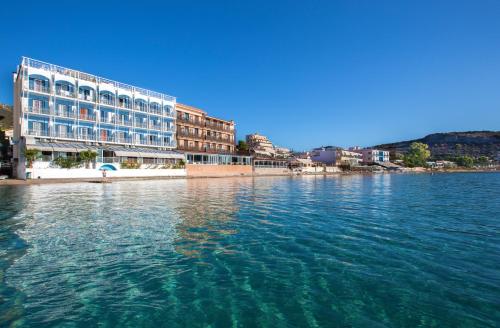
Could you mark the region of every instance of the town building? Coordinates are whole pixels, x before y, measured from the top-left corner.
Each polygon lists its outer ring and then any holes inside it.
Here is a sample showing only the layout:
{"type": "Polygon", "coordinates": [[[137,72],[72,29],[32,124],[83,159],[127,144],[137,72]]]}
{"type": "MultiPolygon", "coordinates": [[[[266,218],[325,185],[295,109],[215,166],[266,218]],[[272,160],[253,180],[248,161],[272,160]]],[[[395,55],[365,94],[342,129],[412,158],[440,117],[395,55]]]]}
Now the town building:
{"type": "Polygon", "coordinates": [[[389,151],[374,149],[369,148],[361,149],[358,147],[354,147],[349,149],[351,151],[359,153],[362,155],[362,163],[365,164],[371,164],[383,162],[389,162],[389,151]]]}
{"type": "Polygon", "coordinates": [[[357,152],[345,150],[339,147],[328,146],[316,148],[311,151],[311,160],[314,162],[319,162],[327,165],[334,166],[339,166],[343,165],[356,166],[360,164],[362,160],[362,155],[357,152]]]}
{"type": "Polygon", "coordinates": [[[75,70],[24,57],[14,74],[14,133],[13,137],[14,149],[13,159],[16,167],[15,174],[18,178],[24,178],[26,173],[24,149],[39,149],[42,153],[42,159],[49,162],[58,157],[78,156],[81,151],[89,149],[97,153],[96,163],[112,163],[117,170],[121,163],[135,162],[139,168],[141,164],[158,165],[175,163],[183,159],[184,155],[175,151],[177,145],[175,133],[176,117],[175,110],[176,98],[165,94],[144,89],[75,70]]]}
{"type": "Polygon", "coordinates": [[[177,117],[177,149],[185,153],[188,164],[240,164],[251,165],[251,160],[250,156],[241,156],[236,154],[236,148],[235,144],[236,136],[235,123],[231,120],[225,120],[207,115],[205,111],[195,107],[183,104],[177,103],[176,107],[177,117]]]}
{"type": "Polygon", "coordinates": [[[287,148],[277,146],[273,145],[271,141],[267,137],[257,133],[246,135],[246,142],[248,146],[250,153],[257,157],[262,158],[272,157],[287,158],[291,156],[291,151],[287,148]]]}

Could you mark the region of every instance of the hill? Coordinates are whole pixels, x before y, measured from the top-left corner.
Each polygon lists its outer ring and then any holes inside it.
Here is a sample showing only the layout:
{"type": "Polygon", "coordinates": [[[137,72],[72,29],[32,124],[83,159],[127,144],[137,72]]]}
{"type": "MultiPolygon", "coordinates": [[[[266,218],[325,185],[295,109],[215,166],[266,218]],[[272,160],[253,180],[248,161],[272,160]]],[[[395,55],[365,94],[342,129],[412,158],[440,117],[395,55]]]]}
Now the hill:
{"type": "Polygon", "coordinates": [[[0,104],[0,129],[6,130],[11,129],[12,129],[13,122],[12,113],[13,115],[12,108],[12,107],[8,105],[0,104]]]}
{"type": "Polygon", "coordinates": [[[393,155],[397,153],[406,153],[411,143],[416,142],[426,143],[431,151],[432,157],[437,159],[450,157],[467,155],[472,157],[487,156],[495,159],[500,151],[500,131],[468,131],[466,132],[457,132],[439,133],[431,134],[419,139],[404,141],[374,146],[376,148],[387,150],[393,155]]]}

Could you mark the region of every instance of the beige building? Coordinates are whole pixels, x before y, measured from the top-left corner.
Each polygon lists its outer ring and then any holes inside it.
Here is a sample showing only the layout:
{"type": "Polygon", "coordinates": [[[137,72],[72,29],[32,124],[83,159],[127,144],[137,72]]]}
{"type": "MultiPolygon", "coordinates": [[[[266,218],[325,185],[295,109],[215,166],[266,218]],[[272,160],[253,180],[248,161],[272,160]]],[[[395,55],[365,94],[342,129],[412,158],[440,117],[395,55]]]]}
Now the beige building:
{"type": "Polygon", "coordinates": [[[281,147],[274,146],[270,140],[265,136],[261,135],[257,133],[246,135],[246,141],[250,151],[257,157],[261,156],[266,157],[278,157],[285,158],[289,157],[291,153],[289,149],[281,147]]]}
{"type": "Polygon", "coordinates": [[[198,108],[178,103],[176,104],[177,119],[177,140],[178,150],[190,152],[231,154],[235,152],[235,126],[234,121],[230,121],[208,116],[206,112],[198,108]]]}

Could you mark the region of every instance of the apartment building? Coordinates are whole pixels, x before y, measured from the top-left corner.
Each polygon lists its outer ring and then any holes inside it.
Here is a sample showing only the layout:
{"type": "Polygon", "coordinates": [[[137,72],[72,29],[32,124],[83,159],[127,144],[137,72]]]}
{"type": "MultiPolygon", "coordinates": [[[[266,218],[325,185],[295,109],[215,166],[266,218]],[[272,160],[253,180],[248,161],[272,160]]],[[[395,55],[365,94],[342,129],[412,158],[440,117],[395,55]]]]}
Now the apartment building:
{"type": "Polygon", "coordinates": [[[195,107],[179,103],[176,104],[177,121],[177,149],[185,153],[188,164],[250,164],[250,157],[246,156],[239,156],[235,154],[236,150],[235,141],[235,122],[209,116],[204,110],[195,107]]]}
{"type": "Polygon", "coordinates": [[[265,158],[268,157],[272,157],[287,158],[291,156],[291,151],[287,148],[275,146],[267,137],[258,133],[254,133],[246,136],[246,141],[250,151],[253,154],[257,157],[261,157],[265,158]]]}
{"type": "Polygon", "coordinates": [[[342,165],[346,165],[355,166],[359,165],[362,160],[362,154],[352,151],[345,150],[339,147],[327,146],[325,147],[316,148],[311,151],[311,158],[313,162],[319,162],[328,165],[337,166],[342,165]]]}
{"type": "Polygon", "coordinates": [[[353,149],[352,151],[359,153],[362,155],[362,162],[365,164],[370,164],[384,162],[389,162],[389,151],[374,149],[366,148],[368,149],[353,149]]]}
{"type": "Polygon", "coordinates": [[[41,150],[45,159],[50,160],[60,156],[67,156],[89,149],[96,151],[100,162],[115,162],[130,161],[156,163],[180,160],[184,156],[175,151],[176,145],[175,125],[176,117],[175,110],[176,98],[168,95],[132,86],[75,70],[24,57],[14,76],[14,163],[18,166],[17,175],[22,177],[26,168],[23,150],[32,148],[41,150]]]}

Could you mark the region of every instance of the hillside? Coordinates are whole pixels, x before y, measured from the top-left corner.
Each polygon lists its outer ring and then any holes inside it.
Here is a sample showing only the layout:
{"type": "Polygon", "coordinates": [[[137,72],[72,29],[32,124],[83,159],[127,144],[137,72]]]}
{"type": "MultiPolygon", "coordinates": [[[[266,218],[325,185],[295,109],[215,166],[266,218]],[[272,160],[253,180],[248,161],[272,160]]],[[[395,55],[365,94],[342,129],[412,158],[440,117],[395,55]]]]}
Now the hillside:
{"type": "Polygon", "coordinates": [[[451,156],[469,155],[474,157],[485,156],[492,158],[496,158],[500,148],[500,131],[469,131],[467,132],[460,132],[438,133],[428,135],[420,139],[411,140],[379,145],[373,147],[391,151],[391,154],[407,152],[412,142],[419,142],[427,144],[429,146],[433,158],[445,158],[451,156]]]}
{"type": "Polygon", "coordinates": [[[11,129],[13,124],[12,119],[12,107],[7,105],[1,104],[0,105],[0,129],[6,130],[11,129]]]}

